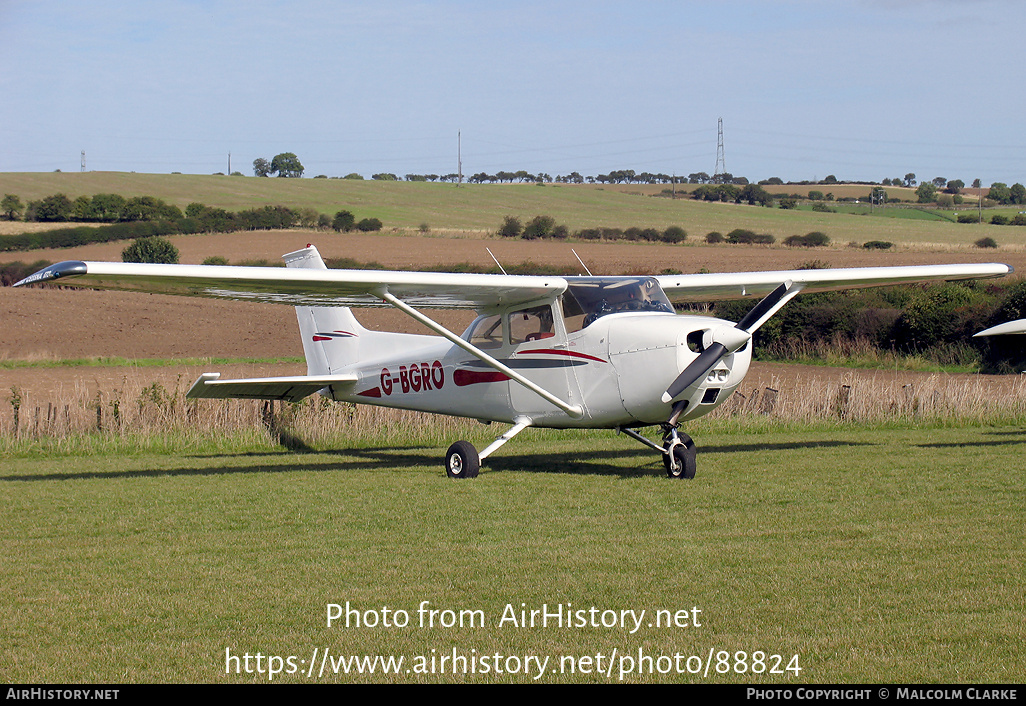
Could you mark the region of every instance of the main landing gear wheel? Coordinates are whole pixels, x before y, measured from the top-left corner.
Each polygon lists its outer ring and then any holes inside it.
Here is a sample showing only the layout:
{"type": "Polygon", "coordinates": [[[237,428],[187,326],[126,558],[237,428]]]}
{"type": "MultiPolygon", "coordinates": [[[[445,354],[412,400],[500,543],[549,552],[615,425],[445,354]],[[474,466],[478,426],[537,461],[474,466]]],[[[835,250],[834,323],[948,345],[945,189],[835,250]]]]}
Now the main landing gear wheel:
{"type": "Polygon", "coordinates": [[[457,441],[449,447],[446,455],[445,466],[447,477],[460,479],[477,477],[480,469],[480,459],[478,453],[472,444],[466,441],[457,441]]]}
{"type": "Polygon", "coordinates": [[[679,443],[674,443],[669,439],[665,448],[669,448],[672,443],[673,460],[666,452],[662,455],[668,478],[694,479],[697,469],[697,451],[692,439],[684,434],[679,434],[679,443]]]}

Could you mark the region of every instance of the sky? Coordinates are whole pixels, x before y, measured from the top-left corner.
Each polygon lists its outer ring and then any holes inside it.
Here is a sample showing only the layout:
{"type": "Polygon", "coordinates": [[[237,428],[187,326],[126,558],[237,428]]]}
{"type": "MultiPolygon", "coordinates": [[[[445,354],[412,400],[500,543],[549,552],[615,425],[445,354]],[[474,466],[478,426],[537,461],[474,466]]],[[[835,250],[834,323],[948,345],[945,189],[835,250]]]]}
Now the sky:
{"type": "Polygon", "coordinates": [[[1021,85],[1026,46],[1026,14],[1017,0],[748,0],[619,2],[566,0],[441,1],[215,0],[0,0],[0,172],[78,170],[85,150],[87,171],[213,174],[231,169],[251,176],[255,159],[292,151],[310,176],[453,173],[461,155],[463,175],[504,171],[592,176],[620,169],[680,175],[716,171],[718,122],[722,117],[725,171],[755,181],[768,178],[881,181],[915,173],[919,181],[936,178],[1026,183],[1026,93],[1021,85]]]}

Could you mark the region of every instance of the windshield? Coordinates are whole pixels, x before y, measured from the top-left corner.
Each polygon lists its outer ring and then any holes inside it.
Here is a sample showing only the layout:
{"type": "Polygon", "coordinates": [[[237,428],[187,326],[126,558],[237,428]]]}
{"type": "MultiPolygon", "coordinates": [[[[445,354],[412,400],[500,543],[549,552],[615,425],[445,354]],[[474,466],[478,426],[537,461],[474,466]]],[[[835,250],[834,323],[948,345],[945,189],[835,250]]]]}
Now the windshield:
{"type": "Polygon", "coordinates": [[[568,289],[562,296],[564,317],[567,333],[585,328],[603,315],[622,312],[658,312],[673,313],[672,306],[656,280],[649,277],[582,277],[568,279],[568,289]]]}

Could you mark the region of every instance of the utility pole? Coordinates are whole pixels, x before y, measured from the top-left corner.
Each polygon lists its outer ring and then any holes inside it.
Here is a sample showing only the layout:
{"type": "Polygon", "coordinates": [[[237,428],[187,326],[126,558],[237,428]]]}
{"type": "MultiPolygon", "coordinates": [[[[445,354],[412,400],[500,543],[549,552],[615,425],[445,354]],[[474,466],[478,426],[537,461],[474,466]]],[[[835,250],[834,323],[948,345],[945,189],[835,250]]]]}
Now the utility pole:
{"type": "Polygon", "coordinates": [[[225,173],[230,176],[231,174],[231,153],[229,150],[228,154],[227,163],[228,171],[225,173]]]}
{"type": "Polygon", "coordinates": [[[458,177],[457,188],[462,182],[462,171],[461,148],[461,131],[458,131],[458,177]]]}

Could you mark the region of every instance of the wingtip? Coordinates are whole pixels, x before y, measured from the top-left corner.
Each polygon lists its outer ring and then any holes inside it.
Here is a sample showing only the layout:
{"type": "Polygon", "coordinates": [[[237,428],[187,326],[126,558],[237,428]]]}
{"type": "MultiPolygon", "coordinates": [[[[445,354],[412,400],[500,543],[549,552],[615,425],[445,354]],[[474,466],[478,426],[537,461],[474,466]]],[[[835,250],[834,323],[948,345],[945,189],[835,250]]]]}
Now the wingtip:
{"type": "Polygon", "coordinates": [[[27,285],[45,282],[69,276],[79,275],[83,275],[87,273],[87,266],[85,262],[79,261],[63,261],[49,266],[15,283],[13,287],[19,287],[27,285]]]}

